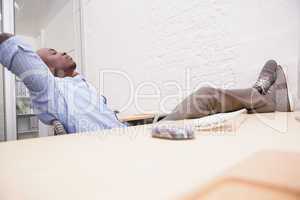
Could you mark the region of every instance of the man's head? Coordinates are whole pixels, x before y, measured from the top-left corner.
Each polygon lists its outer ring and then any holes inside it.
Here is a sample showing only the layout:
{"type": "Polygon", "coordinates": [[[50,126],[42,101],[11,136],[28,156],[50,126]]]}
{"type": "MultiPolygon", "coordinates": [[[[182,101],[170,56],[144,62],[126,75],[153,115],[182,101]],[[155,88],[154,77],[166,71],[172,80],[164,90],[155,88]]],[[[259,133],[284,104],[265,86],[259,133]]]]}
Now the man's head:
{"type": "Polygon", "coordinates": [[[76,64],[70,56],[66,53],[57,52],[55,49],[45,48],[43,48],[39,50],[38,49],[37,53],[40,57],[45,63],[49,68],[52,73],[56,76],[60,77],[73,76],[76,68],[76,64]]]}

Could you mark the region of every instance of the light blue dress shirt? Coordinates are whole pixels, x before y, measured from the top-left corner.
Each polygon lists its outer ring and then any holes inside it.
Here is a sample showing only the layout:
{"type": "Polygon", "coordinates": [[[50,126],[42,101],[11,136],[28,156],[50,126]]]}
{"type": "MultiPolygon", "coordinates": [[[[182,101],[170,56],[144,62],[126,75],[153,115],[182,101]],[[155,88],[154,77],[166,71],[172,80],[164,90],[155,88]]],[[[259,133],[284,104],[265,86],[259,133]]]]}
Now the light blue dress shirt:
{"type": "Polygon", "coordinates": [[[13,37],[0,44],[0,63],[21,79],[29,90],[34,109],[40,120],[44,123],[50,125],[54,119],[59,120],[64,126],[68,133],[88,132],[107,129],[127,127],[119,121],[113,111],[109,109],[105,102],[105,97],[98,95],[96,89],[81,76],[61,78],[54,77],[46,65],[32,49],[31,47],[23,42],[17,37],[13,37]]]}

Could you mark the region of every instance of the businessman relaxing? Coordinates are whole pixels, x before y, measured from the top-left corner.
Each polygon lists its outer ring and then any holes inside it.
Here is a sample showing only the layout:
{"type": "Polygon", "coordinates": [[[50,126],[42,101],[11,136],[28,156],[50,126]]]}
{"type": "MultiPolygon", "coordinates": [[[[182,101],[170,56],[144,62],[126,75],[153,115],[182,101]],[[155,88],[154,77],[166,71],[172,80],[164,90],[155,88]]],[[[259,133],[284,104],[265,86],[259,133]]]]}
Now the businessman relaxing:
{"type": "MultiPolygon", "coordinates": [[[[76,72],[76,64],[70,56],[65,53],[60,53],[53,49],[40,49],[37,53],[33,51],[31,47],[20,40],[19,38],[9,34],[2,33],[0,36],[0,63],[10,71],[21,79],[29,90],[34,108],[40,120],[46,124],[52,125],[54,121],[59,121],[64,127],[67,133],[90,132],[104,129],[121,128],[126,126],[119,121],[114,113],[107,105],[104,97],[98,95],[96,89],[84,79],[81,75],[76,72]]],[[[194,118],[198,118],[217,113],[234,111],[245,108],[250,112],[270,112],[279,111],[288,112],[292,110],[285,76],[281,67],[274,61],[268,61],[262,70],[258,80],[253,87],[248,89],[228,90],[209,88],[201,88],[179,104],[173,112],[167,116],[164,120],[177,120],[194,118]]]]}

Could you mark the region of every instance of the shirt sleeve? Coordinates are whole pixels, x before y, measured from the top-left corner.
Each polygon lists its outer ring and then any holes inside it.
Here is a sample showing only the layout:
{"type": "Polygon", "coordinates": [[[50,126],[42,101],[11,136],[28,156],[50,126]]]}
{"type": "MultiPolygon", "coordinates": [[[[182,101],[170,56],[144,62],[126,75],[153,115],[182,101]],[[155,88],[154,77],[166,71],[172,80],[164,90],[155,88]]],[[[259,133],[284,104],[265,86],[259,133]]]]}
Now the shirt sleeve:
{"type": "MultiPolygon", "coordinates": [[[[0,45],[0,63],[10,71],[21,79],[29,90],[30,92],[31,98],[35,108],[36,114],[47,113],[49,118],[55,118],[55,101],[53,101],[57,98],[58,92],[55,86],[55,79],[54,77],[46,65],[40,58],[32,49],[31,47],[23,42],[17,37],[11,37],[0,45]]],[[[49,123],[45,121],[44,123],[49,123]]]]}

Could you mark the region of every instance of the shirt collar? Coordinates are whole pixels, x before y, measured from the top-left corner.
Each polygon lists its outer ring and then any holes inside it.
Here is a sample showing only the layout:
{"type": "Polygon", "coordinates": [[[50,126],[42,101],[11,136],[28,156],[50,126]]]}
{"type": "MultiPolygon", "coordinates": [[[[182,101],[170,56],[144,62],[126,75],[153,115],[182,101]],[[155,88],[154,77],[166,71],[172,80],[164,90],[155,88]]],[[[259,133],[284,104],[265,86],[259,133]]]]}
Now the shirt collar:
{"type": "Polygon", "coordinates": [[[86,81],[86,79],[83,75],[79,74],[73,77],[67,77],[65,78],[70,78],[72,80],[81,80],[86,81]]]}

